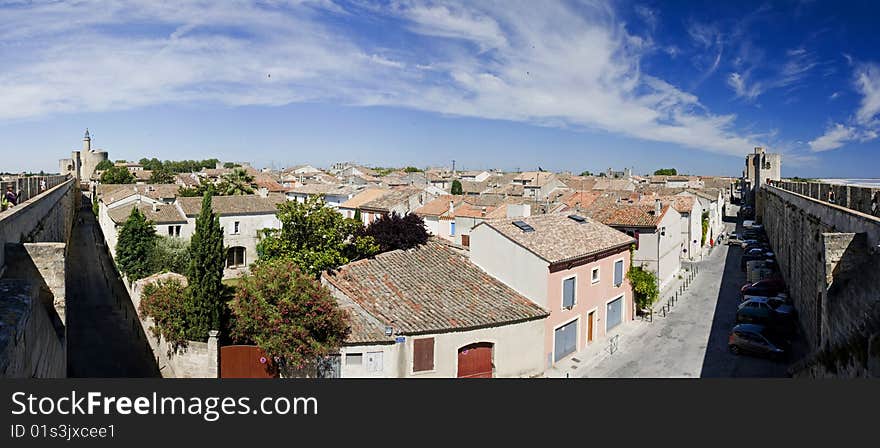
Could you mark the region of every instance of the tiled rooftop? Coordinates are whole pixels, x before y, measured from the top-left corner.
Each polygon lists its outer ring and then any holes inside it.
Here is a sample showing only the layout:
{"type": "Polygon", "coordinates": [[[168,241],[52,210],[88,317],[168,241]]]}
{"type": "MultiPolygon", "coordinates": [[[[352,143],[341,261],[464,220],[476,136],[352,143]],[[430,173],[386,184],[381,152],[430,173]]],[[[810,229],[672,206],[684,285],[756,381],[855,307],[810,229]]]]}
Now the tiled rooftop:
{"type": "Polygon", "coordinates": [[[513,241],[550,263],[554,263],[578,258],[632,243],[636,241],[627,235],[599,222],[589,219],[582,223],[569,218],[567,213],[552,213],[520,218],[500,218],[487,221],[479,225],[488,225],[513,241]],[[527,233],[512,223],[515,221],[523,221],[535,230],[527,233]]]}
{"type": "Polygon", "coordinates": [[[362,204],[360,208],[367,208],[376,210],[387,211],[399,204],[408,202],[411,197],[419,194],[422,190],[415,188],[403,188],[401,189],[395,189],[391,190],[386,194],[362,204]]]}
{"type": "Polygon", "coordinates": [[[391,192],[392,190],[376,188],[370,188],[359,193],[340,205],[340,208],[344,208],[355,209],[360,207],[364,204],[379,198],[391,192]]]}
{"type": "MultiPolygon", "coordinates": [[[[284,195],[271,194],[266,197],[255,195],[212,196],[212,209],[219,215],[274,214],[277,210],[277,205],[287,200],[284,195]]],[[[202,197],[178,197],[177,203],[187,216],[195,216],[199,214],[201,210],[202,197]]]]}
{"type": "Polygon", "coordinates": [[[444,244],[431,240],[425,245],[409,250],[396,250],[345,265],[335,272],[328,272],[322,277],[384,325],[391,325],[398,334],[417,334],[496,326],[546,317],[548,312],[474,265],[464,256],[444,244]]]}
{"type": "Polygon", "coordinates": [[[655,209],[655,205],[645,205],[621,203],[611,203],[596,201],[591,206],[586,208],[583,212],[587,215],[609,226],[638,227],[656,227],[663,217],[669,208],[668,204],[661,206],[661,213],[655,217],[654,213],[655,209]]]}
{"type": "Polygon", "coordinates": [[[137,205],[138,209],[145,215],[146,219],[157,224],[186,223],[186,217],[182,215],[174,204],[161,204],[156,206],[156,212],[151,204],[143,203],[131,203],[116,207],[108,210],[108,215],[115,224],[122,224],[127,220],[133,208],[137,205]]]}

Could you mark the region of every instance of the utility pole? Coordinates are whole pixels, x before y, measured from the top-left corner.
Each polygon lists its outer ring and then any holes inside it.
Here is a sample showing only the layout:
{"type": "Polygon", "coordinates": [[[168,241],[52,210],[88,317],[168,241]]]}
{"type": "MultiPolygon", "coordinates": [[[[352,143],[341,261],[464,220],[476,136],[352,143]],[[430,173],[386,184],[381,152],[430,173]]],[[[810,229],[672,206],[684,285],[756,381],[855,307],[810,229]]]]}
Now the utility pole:
{"type": "Polygon", "coordinates": [[[453,178],[455,175],[455,161],[453,158],[452,163],[452,172],[453,178]]]}

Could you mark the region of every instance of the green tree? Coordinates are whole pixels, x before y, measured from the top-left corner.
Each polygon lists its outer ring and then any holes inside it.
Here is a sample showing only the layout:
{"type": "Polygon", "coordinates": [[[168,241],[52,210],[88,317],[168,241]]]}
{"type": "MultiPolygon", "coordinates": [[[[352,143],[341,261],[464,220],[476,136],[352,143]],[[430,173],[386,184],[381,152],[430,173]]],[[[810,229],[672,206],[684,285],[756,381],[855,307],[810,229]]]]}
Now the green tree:
{"type": "Polygon", "coordinates": [[[115,165],[109,160],[103,160],[97,164],[95,169],[99,171],[103,171],[111,168],[115,165]]]}
{"type": "Polygon", "coordinates": [[[178,188],[178,196],[185,197],[202,197],[206,194],[209,194],[213,196],[220,194],[218,194],[214,185],[206,182],[194,187],[184,187],[182,186],[178,188]]]}
{"type": "Polygon", "coordinates": [[[451,194],[455,195],[459,195],[463,194],[463,191],[462,186],[460,181],[456,179],[457,180],[453,180],[451,187],[451,194]]]}
{"type": "Polygon", "coordinates": [[[153,171],[149,180],[149,183],[154,184],[169,184],[174,183],[174,175],[168,171],[163,168],[153,171]]]}
{"type": "Polygon", "coordinates": [[[593,174],[589,171],[587,170],[580,173],[580,176],[593,176],[593,174]]]}
{"type": "Polygon", "coordinates": [[[131,212],[120,231],[116,251],[116,260],[120,271],[132,282],[152,274],[150,270],[149,257],[155,246],[156,235],[153,223],[147,220],[137,207],[133,207],[131,212]]]}
{"type": "Polygon", "coordinates": [[[241,167],[241,165],[233,162],[225,162],[223,165],[223,167],[228,169],[232,168],[241,167]]]}
{"type": "Polygon", "coordinates": [[[416,167],[410,166],[408,166],[404,168],[404,172],[409,173],[420,172],[424,171],[416,167]]]}
{"type": "Polygon", "coordinates": [[[249,274],[240,279],[230,306],[232,317],[231,336],[238,343],[254,343],[285,367],[302,368],[315,362],[320,358],[337,352],[350,331],[347,316],[337,305],[329,290],[318,282],[311,274],[303,273],[292,259],[268,261],[255,266],[249,274]]]}
{"type": "Polygon", "coordinates": [[[358,220],[345,218],[335,210],[325,206],[325,200],[319,196],[312,196],[302,203],[295,201],[287,201],[280,204],[276,215],[282,224],[282,229],[264,229],[257,247],[259,257],[263,260],[284,259],[293,261],[302,271],[316,277],[322,272],[328,269],[333,269],[356,259],[375,254],[379,249],[373,238],[358,234],[363,224],[358,220]]]}
{"type": "Polygon", "coordinates": [[[671,176],[677,175],[677,170],[674,168],[662,168],[662,169],[655,170],[654,175],[658,175],[671,176]]]}
{"type": "Polygon", "coordinates": [[[389,215],[384,215],[374,221],[359,234],[373,238],[379,246],[381,252],[385,252],[398,249],[407,249],[424,244],[428,241],[429,236],[423,220],[420,216],[410,213],[402,216],[394,212],[389,215]]]}
{"type": "Polygon", "coordinates": [[[190,291],[187,312],[189,327],[187,337],[196,340],[207,340],[209,330],[220,329],[221,294],[223,290],[222,280],[225,260],[225,252],[223,244],[223,232],[219,222],[219,217],[212,211],[212,195],[204,194],[201,209],[196,219],[196,227],[190,243],[190,260],[187,272],[187,277],[190,283],[190,291]]]}
{"type": "Polygon", "coordinates": [[[139,308],[140,313],[153,319],[153,326],[149,329],[157,339],[165,339],[173,349],[186,345],[189,328],[187,316],[186,304],[189,299],[189,290],[176,279],[170,279],[166,281],[161,280],[147,285],[142,292],[139,308]]]}
{"type": "Polygon", "coordinates": [[[362,222],[362,217],[360,209],[358,209],[360,208],[356,209],[354,215],[353,214],[353,219],[359,222],[362,222]]]}
{"type": "Polygon", "coordinates": [[[230,173],[223,176],[223,180],[217,185],[217,194],[226,196],[252,194],[253,190],[251,187],[254,177],[248,174],[246,170],[240,168],[236,168],[230,173]]]}
{"type": "Polygon", "coordinates": [[[94,215],[97,216],[99,215],[99,204],[96,193],[95,195],[94,193],[92,196],[92,210],[94,215]]]}
{"type": "Polygon", "coordinates": [[[631,245],[630,250],[630,268],[626,275],[629,281],[633,291],[634,301],[638,310],[648,309],[659,297],[660,292],[657,278],[654,273],[634,264],[633,261],[635,245],[631,245]]]}
{"type": "Polygon", "coordinates": [[[113,166],[102,173],[100,181],[105,184],[130,184],[135,182],[135,178],[133,174],[131,174],[125,166],[113,166]]]}
{"type": "Polygon", "coordinates": [[[184,275],[187,273],[190,258],[189,253],[189,241],[181,238],[165,236],[158,236],[155,242],[153,249],[150,254],[149,264],[151,273],[166,272],[172,272],[184,275]]]}

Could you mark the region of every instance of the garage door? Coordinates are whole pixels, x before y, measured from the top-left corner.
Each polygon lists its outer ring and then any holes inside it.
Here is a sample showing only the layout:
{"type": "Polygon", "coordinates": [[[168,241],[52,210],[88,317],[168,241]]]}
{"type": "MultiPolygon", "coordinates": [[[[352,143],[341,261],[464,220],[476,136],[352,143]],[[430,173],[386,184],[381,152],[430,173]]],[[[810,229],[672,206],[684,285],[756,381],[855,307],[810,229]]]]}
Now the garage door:
{"type": "Polygon", "coordinates": [[[621,297],[612,301],[607,304],[606,317],[606,331],[611,329],[618,325],[622,322],[623,306],[623,297],[621,297]]]}
{"type": "Polygon", "coordinates": [[[491,378],[493,370],[492,359],[492,349],[493,345],[490,343],[476,343],[463,347],[458,350],[458,372],[457,376],[460,378],[491,378]]]}
{"type": "Polygon", "coordinates": [[[577,320],[555,330],[554,338],[555,342],[554,362],[559,360],[576,350],[577,332],[577,320]]]}

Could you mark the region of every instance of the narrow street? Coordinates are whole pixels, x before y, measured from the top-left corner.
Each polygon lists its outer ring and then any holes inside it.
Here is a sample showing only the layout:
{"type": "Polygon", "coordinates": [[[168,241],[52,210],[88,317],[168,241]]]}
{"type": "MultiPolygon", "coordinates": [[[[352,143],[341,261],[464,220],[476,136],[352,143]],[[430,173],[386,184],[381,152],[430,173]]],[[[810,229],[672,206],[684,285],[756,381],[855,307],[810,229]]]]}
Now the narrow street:
{"type": "MultiPolygon", "coordinates": [[[[714,248],[709,256],[698,262],[699,273],[666,317],[655,313],[653,322],[634,321],[628,330],[621,332],[618,348],[613,354],[603,356],[595,362],[585,362],[569,374],[574,377],[652,378],[685,377],[785,377],[787,364],[762,358],[734,355],[728,351],[727,339],[735,320],[739,289],[746,281],[745,273],[739,269],[740,247],[723,244],[714,248]]],[[[736,228],[731,218],[726,224],[728,234],[736,228]]]]}
{"type": "Polygon", "coordinates": [[[147,350],[143,334],[132,329],[133,310],[128,297],[124,292],[124,287],[118,278],[105,279],[102,263],[106,266],[112,266],[112,262],[96,238],[97,222],[89,207],[90,202],[84,198],[83,203],[84,207],[80,209],[72,233],[68,256],[67,297],[68,377],[154,377],[159,375],[155,361],[147,350]]]}

